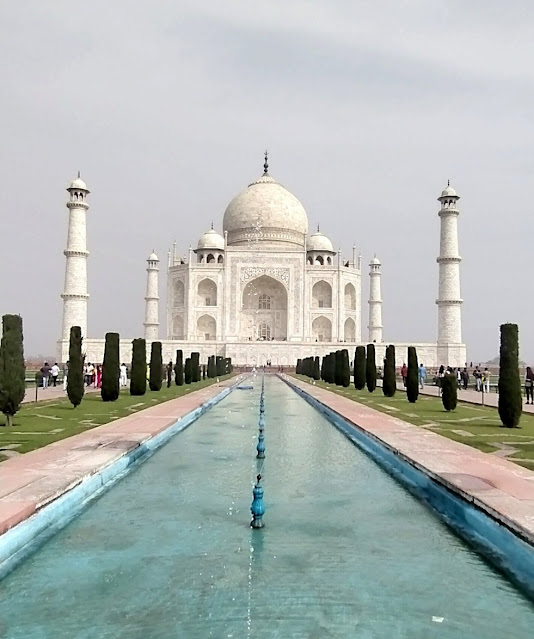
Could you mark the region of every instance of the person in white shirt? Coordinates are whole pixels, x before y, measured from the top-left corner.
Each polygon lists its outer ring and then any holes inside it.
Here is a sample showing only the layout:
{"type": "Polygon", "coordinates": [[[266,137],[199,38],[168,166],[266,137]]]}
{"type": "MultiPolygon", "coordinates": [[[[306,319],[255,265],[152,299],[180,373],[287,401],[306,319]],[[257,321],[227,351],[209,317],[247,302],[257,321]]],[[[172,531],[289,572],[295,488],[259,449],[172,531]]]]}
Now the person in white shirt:
{"type": "Polygon", "coordinates": [[[51,367],[50,372],[52,379],[53,386],[56,387],[58,377],[60,370],[59,366],[58,366],[57,362],[51,367]]]}
{"type": "Polygon", "coordinates": [[[128,381],[127,378],[127,368],[126,366],[123,362],[120,367],[120,386],[123,387],[127,386],[128,381]]]}
{"type": "Polygon", "coordinates": [[[490,373],[487,367],[484,371],[483,374],[483,380],[484,392],[489,394],[490,390],[490,373]]]}

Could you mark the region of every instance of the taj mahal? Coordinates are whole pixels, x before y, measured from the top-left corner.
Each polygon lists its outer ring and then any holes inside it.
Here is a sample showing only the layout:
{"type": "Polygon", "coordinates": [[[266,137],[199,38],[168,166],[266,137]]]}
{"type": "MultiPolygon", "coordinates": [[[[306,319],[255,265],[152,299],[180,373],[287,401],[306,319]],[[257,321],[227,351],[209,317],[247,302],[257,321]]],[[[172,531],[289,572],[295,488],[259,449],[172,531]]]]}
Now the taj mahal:
{"type": "MultiPolygon", "coordinates": [[[[362,328],[362,257],[354,247],[349,257],[344,257],[320,229],[310,232],[307,213],[298,198],[270,175],[266,153],[263,173],[232,199],[224,212],[221,234],[213,227],[203,234],[187,256],[178,257],[175,243],[167,256],[165,330],[160,325],[160,307],[159,288],[160,260],[153,251],[148,258],[144,324],[138,335],[121,339],[121,360],[130,362],[132,338],[144,335],[148,345],[155,340],[162,342],[164,361],[175,359],[176,350],[199,351],[203,361],[210,355],[230,357],[236,366],[272,365],[293,366],[297,359],[313,355],[322,355],[346,347],[352,355],[357,344],[375,343],[378,363],[382,361],[388,340],[382,321],[381,262],[376,256],[369,261],[368,323],[362,328]]],[[[406,346],[416,346],[420,361],[432,367],[441,365],[464,366],[466,361],[466,346],[462,341],[460,279],[460,259],[458,247],[458,193],[448,184],[439,197],[440,238],[438,263],[439,281],[437,304],[437,339],[435,343],[396,343],[397,365],[406,360],[406,346]]],[[[70,326],[81,326],[86,359],[95,363],[103,360],[104,336],[91,337],[87,325],[88,292],[87,287],[88,250],[86,240],[89,189],[79,175],[67,188],[69,217],[63,302],[63,321],[61,338],[58,342],[59,362],[68,360],[70,326]]]]}

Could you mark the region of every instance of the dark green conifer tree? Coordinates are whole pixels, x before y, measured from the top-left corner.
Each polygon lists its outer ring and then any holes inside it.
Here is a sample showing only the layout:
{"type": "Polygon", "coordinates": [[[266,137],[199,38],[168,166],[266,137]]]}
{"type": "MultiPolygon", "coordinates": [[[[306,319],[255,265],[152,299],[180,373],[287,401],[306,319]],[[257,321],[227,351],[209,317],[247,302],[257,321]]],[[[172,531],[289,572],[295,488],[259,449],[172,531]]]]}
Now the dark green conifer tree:
{"type": "Polygon", "coordinates": [[[335,369],[334,374],[334,382],[337,386],[342,384],[342,370],[343,366],[342,361],[342,354],[340,350],[337,350],[334,354],[335,369]]]}
{"type": "Polygon", "coordinates": [[[130,379],[130,394],[133,396],[141,396],[146,393],[147,377],[147,365],[146,342],[144,338],[135,338],[132,343],[132,359],[130,379]]]}
{"type": "Polygon", "coordinates": [[[301,359],[297,359],[296,370],[296,374],[301,374],[301,367],[302,361],[301,359]]]}
{"type": "Polygon", "coordinates": [[[327,365],[327,377],[326,381],[331,384],[335,384],[336,364],[336,357],[335,352],[332,352],[327,355],[328,360],[327,365]]]}
{"type": "Polygon", "coordinates": [[[216,370],[215,357],[216,356],[212,355],[208,357],[208,378],[215,378],[216,376],[216,370]]]}
{"type": "Polygon", "coordinates": [[[102,369],[102,378],[101,397],[104,402],[115,401],[118,399],[120,391],[119,382],[120,371],[119,352],[120,337],[118,333],[108,332],[105,336],[105,348],[102,369]]]}
{"type": "Polygon", "coordinates": [[[457,395],[458,385],[456,377],[454,374],[446,374],[442,379],[442,402],[444,407],[446,411],[451,411],[455,409],[457,405],[457,395]]]}
{"type": "Polygon", "coordinates": [[[366,380],[366,352],[364,346],[358,346],[355,351],[354,370],[354,385],[357,390],[362,390],[365,388],[366,380]]]}
{"type": "Polygon", "coordinates": [[[184,372],[185,384],[187,385],[192,383],[192,363],[190,358],[186,358],[185,363],[184,372]]]}
{"type": "Polygon", "coordinates": [[[73,407],[77,407],[82,401],[84,394],[84,378],[83,374],[84,362],[84,358],[82,354],[82,341],[81,328],[77,326],[73,326],[70,331],[69,352],[67,383],[67,394],[73,407]]]}
{"type": "Polygon", "coordinates": [[[167,387],[168,388],[170,388],[172,384],[173,367],[173,363],[171,359],[166,366],[167,387]]]}
{"type": "Polygon", "coordinates": [[[150,370],[149,381],[149,387],[151,391],[160,391],[162,386],[163,372],[162,345],[160,341],[156,341],[151,344],[150,370]]]}
{"type": "Polygon", "coordinates": [[[409,402],[414,403],[417,401],[419,393],[419,371],[417,353],[415,347],[411,346],[408,349],[408,365],[406,387],[407,398],[409,402]]]}
{"type": "Polygon", "coordinates": [[[201,380],[200,360],[200,353],[196,352],[192,352],[191,355],[192,377],[192,382],[195,383],[201,380]]]}
{"type": "Polygon", "coordinates": [[[373,393],[376,388],[377,373],[376,370],[376,359],[375,348],[374,344],[367,344],[366,363],[366,383],[368,391],[373,393]]]}
{"type": "Polygon", "coordinates": [[[522,406],[521,383],[519,373],[519,359],[518,324],[507,323],[500,326],[500,365],[498,385],[498,411],[503,426],[509,428],[518,427],[522,412],[522,406]]]}
{"type": "Polygon", "coordinates": [[[341,385],[344,387],[350,387],[350,364],[349,357],[347,349],[342,349],[341,354],[342,362],[342,366],[341,385]]]}
{"type": "Polygon", "coordinates": [[[313,374],[314,380],[319,380],[321,379],[320,368],[320,360],[319,356],[315,356],[314,361],[314,369],[313,374]]]}
{"type": "Polygon", "coordinates": [[[394,345],[388,345],[386,351],[384,365],[383,388],[383,392],[386,397],[394,397],[396,390],[395,358],[395,349],[394,345]]]}
{"type": "Polygon", "coordinates": [[[221,356],[217,356],[216,359],[216,373],[217,377],[221,377],[224,376],[225,371],[224,370],[224,358],[221,356]]]}
{"type": "Polygon", "coordinates": [[[175,381],[176,385],[181,386],[184,384],[184,378],[183,355],[183,350],[177,350],[176,359],[176,363],[174,368],[175,374],[175,381]]]}
{"type": "Polygon", "coordinates": [[[0,410],[6,415],[6,423],[8,427],[12,425],[14,416],[19,409],[25,394],[25,368],[23,346],[23,333],[22,318],[18,315],[5,314],[2,319],[2,337],[0,345],[0,410]]]}

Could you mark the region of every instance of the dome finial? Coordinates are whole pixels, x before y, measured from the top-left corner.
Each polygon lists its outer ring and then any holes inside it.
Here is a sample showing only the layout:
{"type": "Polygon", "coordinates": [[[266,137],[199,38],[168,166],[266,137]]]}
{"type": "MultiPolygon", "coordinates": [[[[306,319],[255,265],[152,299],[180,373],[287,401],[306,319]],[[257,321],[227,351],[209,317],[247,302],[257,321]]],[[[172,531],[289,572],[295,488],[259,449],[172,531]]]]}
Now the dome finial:
{"type": "Polygon", "coordinates": [[[214,225],[212,221],[211,223],[211,230],[215,229],[214,228],[214,225]]]}
{"type": "Polygon", "coordinates": [[[263,167],[264,169],[264,175],[268,175],[268,150],[266,150],[264,154],[264,159],[265,159],[263,167]]]}
{"type": "Polygon", "coordinates": [[[448,179],[447,184],[448,188],[450,185],[450,179],[448,179]]]}
{"type": "Polygon", "coordinates": [[[318,222],[317,227],[317,232],[320,232],[320,225],[318,222]]]}
{"type": "Polygon", "coordinates": [[[80,170],[78,170],[77,177],[78,179],[81,178],[81,174],[80,170]]]}

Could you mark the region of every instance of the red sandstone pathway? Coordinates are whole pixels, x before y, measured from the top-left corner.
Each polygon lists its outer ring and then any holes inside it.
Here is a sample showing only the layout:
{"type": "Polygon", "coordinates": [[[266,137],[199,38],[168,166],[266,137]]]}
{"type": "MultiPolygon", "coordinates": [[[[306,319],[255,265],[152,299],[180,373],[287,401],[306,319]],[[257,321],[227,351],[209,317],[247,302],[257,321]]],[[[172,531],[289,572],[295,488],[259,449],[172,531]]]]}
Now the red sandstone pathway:
{"type": "Polygon", "coordinates": [[[416,467],[422,469],[433,478],[469,500],[534,544],[534,472],[501,458],[487,454],[375,410],[332,392],[291,377],[290,381],[358,427],[408,459],[416,467]]]}
{"type": "Polygon", "coordinates": [[[162,431],[184,416],[198,407],[227,387],[237,382],[240,377],[235,377],[152,407],[20,456],[4,461],[0,466],[0,534],[31,516],[38,510],[81,482],[162,431]]]}

